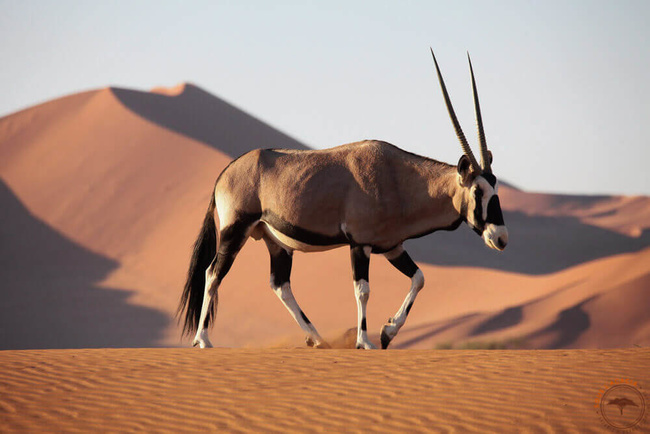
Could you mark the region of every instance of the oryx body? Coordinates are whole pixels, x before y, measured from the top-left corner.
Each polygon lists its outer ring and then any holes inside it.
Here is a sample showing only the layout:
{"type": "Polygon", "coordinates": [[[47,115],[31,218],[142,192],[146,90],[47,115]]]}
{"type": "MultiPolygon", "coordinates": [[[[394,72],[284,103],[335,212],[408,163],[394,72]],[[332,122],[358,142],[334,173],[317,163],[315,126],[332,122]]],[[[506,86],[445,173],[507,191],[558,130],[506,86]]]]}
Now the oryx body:
{"type": "Polygon", "coordinates": [[[324,342],[294,299],[289,283],[293,252],[326,250],[346,245],[350,247],[355,291],[358,307],[357,348],[374,348],[367,336],[366,305],[369,295],[368,270],[371,253],[383,254],[400,271],[412,279],[411,289],[396,315],[383,326],[381,334],[382,347],[386,348],[404,323],[417,294],[424,285],[424,276],[402,246],[403,241],[439,230],[454,230],[464,221],[483,237],[488,246],[502,251],[507,243],[507,236],[497,196],[497,182],[490,168],[491,156],[485,144],[476,92],[475,98],[480,135],[482,166],[478,165],[458,125],[439,71],[439,78],[451,117],[465,152],[456,166],[416,155],[382,141],[365,141],[323,150],[293,150],[271,149],[251,151],[232,162],[218,177],[202,230],[197,241],[179,311],[186,310],[184,330],[196,333],[194,345],[211,346],[206,330],[215,314],[218,287],[248,237],[265,240],[271,259],[271,286],[315,346],[324,342]]]}

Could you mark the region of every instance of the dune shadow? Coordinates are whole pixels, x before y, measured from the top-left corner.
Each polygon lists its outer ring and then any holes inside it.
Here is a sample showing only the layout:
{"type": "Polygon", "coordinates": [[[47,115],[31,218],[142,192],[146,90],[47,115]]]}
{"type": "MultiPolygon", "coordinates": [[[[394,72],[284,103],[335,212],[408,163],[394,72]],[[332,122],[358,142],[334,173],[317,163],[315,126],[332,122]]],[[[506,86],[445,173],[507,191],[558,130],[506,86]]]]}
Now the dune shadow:
{"type": "Polygon", "coordinates": [[[588,313],[584,311],[583,306],[598,296],[592,296],[571,307],[560,311],[553,323],[543,329],[537,331],[526,336],[525,340],[533,339],[547,335],[553,336],[552,342],[544,346],[547,348],[566,348],[575,342],[583,332],[587,331],[591,325],[591,321],[588,313]]]}
{"type": "Polygon", "coordinates": [[[462,315],[447,321],[443,321],[432,324],[425,324],[418,328],[424,329],[424,331],[411,338],[394,344],[392,347],[398,349],[402,349],[407,348],[420,342],[435,336],[454,327],[459,326],[473,319],[479,315],[479,313],[467,313],[469,314],[462,315]]]}
{"type": "MultiPolygon", "coordinates": [[[[524,303],[508,307],[498,312],[487,313],[475,312],[463,314],[444,321],[431,322],[407,329],[411,337],[395,346],[395,348],[407,348],[417,343],[434,337],[448,330],[466,325],[468,321],[482,319],[466,334],[466,338],[476,338],[481,339],[481,335],[502,331],[519,325],[524,319],[524,312],[526,308],[548,300],[579,285],[583,280],[576,280],[551,292],[524,303]]],[[[545,327],[518,338],[523,342],[534,341],[539,338],[551,336],[551,340],[539,348],[552,349],[565,348],[577,340],[581,334],[592,325],[588,315],[582,307],[596,297],[592,296],[569,308],[562,310],[551,324],[545,327]]]]}
{"type": "Polygon", "coordinates": [[[234,158],[251,150],[263,148],[309,149],[305,145],[230,104],[194,85],[186,84],[182,93],[173,96],[111,87],[112,92],[123,105],[140,116],[160,126],[202,142],[234,158]]]}
{"type": "Polygon", "coordinates": [[[92,348],[103,347],[147,347],[156,346],[169,322],[167,315],[154,309],[132,305],[127,301],[132,292],[118,289],[99,287],[97,283],[118,266],[116,262],[88,250],[71,241],[31,214],[22,204],[4,182],[0,181],[0,274],[0,349],[92,348]]]}
{"type": "Polygon", "coordinates": [[[464,224],[454,232],[437,232],[429,236],[407,241],[405,247],[411,256],[417,261],[446,266],[472,266],[535,275],[545,274],[559,271],[583,263],[617,254],[636,252],[650,246],[650,231],[646,230],[641,236],[634,238],[612,231],[584,223],[574,217],[552,217],[530,216],[520,212],[505,212],[505,219],[509,232],[509,244],[504,252],[496,252],[486,247],[481,239],[464,224]]]}

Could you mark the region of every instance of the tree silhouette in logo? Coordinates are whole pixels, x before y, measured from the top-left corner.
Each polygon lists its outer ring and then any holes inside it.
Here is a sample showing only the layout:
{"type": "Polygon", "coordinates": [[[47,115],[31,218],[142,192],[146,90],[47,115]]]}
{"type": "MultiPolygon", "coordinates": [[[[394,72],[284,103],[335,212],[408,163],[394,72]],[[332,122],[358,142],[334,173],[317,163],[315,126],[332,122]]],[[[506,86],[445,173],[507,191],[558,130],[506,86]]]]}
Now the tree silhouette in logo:
{"type": "Polygon", "coordinates": [[[623,411],[624,407],[629,406],[633,406],[638,407],[638,405],[633,401],[627,398],[621,397],[617,397],[619,398],[612,399],[607,402],[607,405],[616,405],[618,408],[619,406],[620,414],[623,415],[623,411]]]}

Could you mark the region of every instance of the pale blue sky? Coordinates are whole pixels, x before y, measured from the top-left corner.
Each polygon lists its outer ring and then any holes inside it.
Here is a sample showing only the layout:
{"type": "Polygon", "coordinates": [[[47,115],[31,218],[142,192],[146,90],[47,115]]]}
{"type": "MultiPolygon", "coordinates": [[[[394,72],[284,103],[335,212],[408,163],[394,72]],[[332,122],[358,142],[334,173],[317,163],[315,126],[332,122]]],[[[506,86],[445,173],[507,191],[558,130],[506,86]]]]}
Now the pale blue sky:
{"type": "Polygon", "coordinates": [[[466,52],[471,53],[480,94],[488,143],[494,154],[496,175],[526,190],[560,192],[650,194],[650,83],[650,1],[462,1],[328,2],[74,1],[0,1],[0,116],[61,95],[111,85],[143,90],[190,81],[315,148],[322,148],[367,138],[385,139],[405,149],[455,164],[461,154],[436,81],[429,46],[434,48],[457,112],[470,143],[477,143],[466,52]]]}

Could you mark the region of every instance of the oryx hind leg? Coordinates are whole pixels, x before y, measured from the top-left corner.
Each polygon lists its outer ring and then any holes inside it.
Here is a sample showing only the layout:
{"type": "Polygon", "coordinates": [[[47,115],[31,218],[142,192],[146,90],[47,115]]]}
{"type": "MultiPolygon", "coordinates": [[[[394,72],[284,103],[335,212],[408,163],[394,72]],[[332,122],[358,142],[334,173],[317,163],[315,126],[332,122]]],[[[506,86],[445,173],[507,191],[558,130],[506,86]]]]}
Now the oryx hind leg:
{"type": "Polygon", "coordinates": [[[411,288],[400,308],[394,317],[388,319],[387,323],[381,328],[381,341],[382,349],[386,349],[405,322],[417,295],[424,285],[424,277],[420,269],[400,245],[394,249],[384,254],[389,262],[405,275],[411,278],[411,288]]]}
{"type": "Polygon", "coordinates": [[[369,265],[371,250],[371,246],[355,246],[351,248],[351,258],[353,273],[355,296],[357,301],[358,313],[357,335],[356,346],[357,349],[375,349],[376,347],[369,339],[367,333],[366,308],[369,297],[370,290],[369,285],[369,265]]]}
{"type": "Polygon", "coordinates": [[[269,250],[271,267],[270,268],[270,285],[272,289],[304,332],[308,334],[306,340],[308,345],[320,348],[327,345],[311,322],[299,306],[293,295],[290,284],[290,278],[292,263],[292,252],[286,250],[267,236],[263,238],[269,250]]]}
{"type": "Polygon", "coordinates": [[[218,298],[218,288],[231,267],[237,255],[245,243],[251,230],[257,223],[257,218],[250,216],[243,216],[220,230],[219,243],[217,254],[208,268],[205,273],[205,286],[203,300],[197,333],[193,342],[193,346],[199,346],[202,348],[213,347],[208,337],[208,327],[210,323],[215,317],[218,298]]]}

